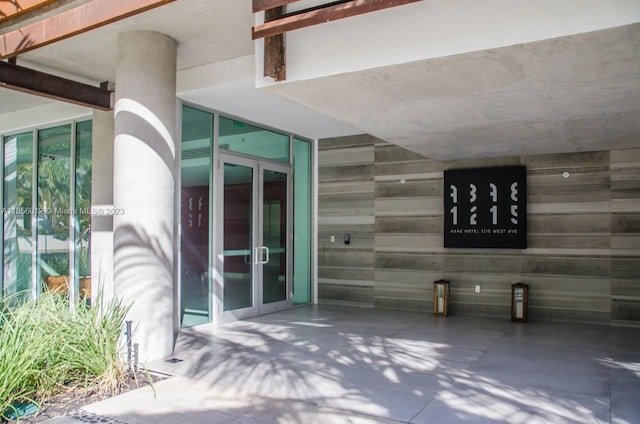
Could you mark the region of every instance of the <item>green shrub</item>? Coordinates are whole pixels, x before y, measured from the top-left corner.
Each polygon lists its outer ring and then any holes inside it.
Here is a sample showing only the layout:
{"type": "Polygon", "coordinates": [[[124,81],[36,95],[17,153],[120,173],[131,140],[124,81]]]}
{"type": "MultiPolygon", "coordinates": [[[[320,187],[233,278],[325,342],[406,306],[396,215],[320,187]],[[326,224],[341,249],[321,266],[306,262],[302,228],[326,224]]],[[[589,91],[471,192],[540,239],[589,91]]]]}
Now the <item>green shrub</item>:
{"type": "Polygon", "coordinates": [[[64,330],[60,330],[65,348],[61,353],[61,365],[70,377],[74,377],[71,381],[75,383],[90,384],[91,388],[103,395],[112,395],[118,392],[124,376],[125,369],[119,339],[122,332],[128,308],[123,307],[120,302],[114,300],[105,304],[99,298],[93,307],[88,307],[82,303],[75,304],[75,312],[71,313],[66,322],[60,324],[64,330]]]}
{"type": "Polygon", "coordinates": [[[42,392],[44,388],[48,386],[46,376],[43,370],[44,366],[43,359],[45,355],[44,346],[49,342],[41,340],[42,332],[37,329],[37,323],[28,308],[20,307],[16,309],[3,309],[1,317],[2,325],[0,332],[0,389],[0,410],[3,416],[11,411],[13,402],[35,402],[37,393],[42,392]]]}
{"type": "Polygon", "coordinates": [[[21,301],[14,296],[2,300],[0,306],[0,414],[2,418],[12,410],[12,405],[18,402],[40,402],[64,388],[78,386],[97,391],[104,395],[117,393],[125,375],[125,365],[122,359],[119,342],[128,308],[117,301],[103,303],[99,298],[93,307],[87,307],[81,300],[70,305],[66,296],[43,292],[37,301],[21,301]]]}

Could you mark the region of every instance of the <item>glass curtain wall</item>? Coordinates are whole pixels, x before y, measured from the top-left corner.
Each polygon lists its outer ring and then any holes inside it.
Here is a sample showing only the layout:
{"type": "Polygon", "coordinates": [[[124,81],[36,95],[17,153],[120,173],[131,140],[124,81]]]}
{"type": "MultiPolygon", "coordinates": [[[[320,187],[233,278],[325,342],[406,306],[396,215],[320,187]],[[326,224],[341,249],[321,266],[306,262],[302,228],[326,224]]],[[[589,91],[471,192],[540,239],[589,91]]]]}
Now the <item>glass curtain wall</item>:
{"type": "Polygon", "coordinates": [[[289,136],[279,133],[258,127],[236,120],[224,117],[219,117],[220,127],[219,132],[220,136],[219,145],[220,149],[287,163],[289,162],[289,136]]]}
{"type": "Polygon", "coordinates": [[[37,182],[37,262],[40,278],[45,289],[58,292],[67,292],[69,285],[69,268],[70,264],[69,255],[70,196],[71,190],[70,182],[71,142],[71,125],[65,125],[58,127],[38,131],[37,182]]]}
{"type": "Polygon", "coordinates": [[[75,169],[75,211],[74,228],[75,252],[75,274],[77,278],[76,292],[82,299],[91,300],[91,274],[90,243],[91,217],[90,213],[91,201],[92,166],[92,121],[83,121],[76,124],[75,169]]]}
{"type": "Polygon", "coordinates": [[[32,218],[34,214],[33,197],[33,131],[4,138],[4,149],[3,220],[3,263],[2,294],[11,295],[21,292],[27,292],[31,289],[32,273],[32,257],[34,250],[34,241],[32,231],[32,218]]]}
{"type": "MultiPolygon", "coordinates": [[[[212,322],[211,251],[213,244],[212,218],[213,213],[214,123],[217,119],[217,149],[242,155],[293,164],[294,204],[293,217],[295,230],[292,259],[294,299],[295,305],[312,302],[311,278],[312,218],[312,147],[310,142],[235,119],[182,105],[182,160],[181,169],[180,276],[181,328],[212,322]]],[[[251,306],[252,294],[249,275],[245,268],[251,264],[251,251],[245,256],[249,239],[240,241],[224,236],[225,282],[222,295],[225,300],[222,311],[251,306]],[[237,253],[239,262],[228,256],[237,253]]],[[[238,221],[249,218],[233,207],[244,198],[244,191],[238,189],[251,186],[252,174],[240,165],[224,163],[224,170],[224,214],[224,234],[231,233],[238,221]]],[[[287,296],[280,283],[286,270],[286,252],[283,248],[283,257],[277,262],[273,257],[273,266],[267,270],[268,276],[275,275],[273,287],[265,287],[262,302],[266,304],[287,296]]],[[[287,203],[276,203],[265,194],[263,211],[265,220],[283,216],[287,203]]],[[[269,221],[269,225],[263,223],[266,232],[263,236],[267,245],[276,238],[285,240],[285,230],[269,221]]],[[[265,174],[265,193],[269,192],[273,175],[265,174]]],[[[270,247],[270,252],[277,256],[280,247],[270,247]]]]}
{"type": "Polygon", "coordinates": [[[293,158],[294,166],[293,170],[294,192],[294,237],[293,268],[294,290],[293,303],[297,305],[312,302],[311,289],[311,280],[312,218],[312,156],[311,143],[298,139],[293,139],[293,158]]]}
{"type": "Polygon", "coordinates": [[[213,129],[214,118],[212,114],[185,106],[182,107],[181,215],[181,272],[180,276],[181,300],[181,326],[186,327],[211,322],[211,302],[209,278],[210,238],[210,192],[212,161],[213,129]]]}
{"type": "Polygon", "coordinates": [[[50,290],[67,294],[72,284],[79,294],[79,274],[88,277],[90,265],[89,252],[90,224],[89,210],[91,183],[91,120],[62,125],[3,138],[4,159],[3,168],[3,269],[2,294],[21,292],[37,294],[39,290],[50,290]],[[35,257],[36,269],[32,266],[35,257]],[[75,272],[71,269],[75,262],[75,272]]]}

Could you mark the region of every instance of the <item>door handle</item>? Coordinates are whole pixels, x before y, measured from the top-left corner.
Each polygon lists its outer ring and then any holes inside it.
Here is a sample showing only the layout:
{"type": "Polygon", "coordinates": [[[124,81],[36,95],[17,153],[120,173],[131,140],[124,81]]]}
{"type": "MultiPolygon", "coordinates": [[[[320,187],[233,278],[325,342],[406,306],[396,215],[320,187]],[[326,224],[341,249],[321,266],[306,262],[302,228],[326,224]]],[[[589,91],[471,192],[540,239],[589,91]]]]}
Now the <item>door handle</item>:
{"type": "Polygon", "coordinates": [[[256,264],[265,264],[269,262],[269,248],[265,246],[261,246],[261,247],[256,248],[256,264]]]}

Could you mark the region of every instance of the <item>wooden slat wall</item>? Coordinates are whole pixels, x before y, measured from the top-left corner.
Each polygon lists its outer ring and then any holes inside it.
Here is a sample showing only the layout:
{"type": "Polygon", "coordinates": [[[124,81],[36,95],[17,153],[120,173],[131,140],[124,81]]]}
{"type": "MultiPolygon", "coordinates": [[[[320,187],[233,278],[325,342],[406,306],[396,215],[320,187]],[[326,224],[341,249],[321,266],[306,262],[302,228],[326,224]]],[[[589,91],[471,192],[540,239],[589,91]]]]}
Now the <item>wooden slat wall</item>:
{"type": "Polygon", "coordinates": [[[443,276],[442,235],[442,163],[426,160],[421,156],[387,143],[379,141],[376,145],[375,157],[376,161],[375,192],[375,245],[376,263],[375,278],[375,307],[414,310],[432,310],[432,282],[443,276]]]}
{"type": "Polygon", "coordinates": [[[542,319],[603,322],[610,319],[610,197],[609,152],[590,152],[588,153],[542,155],[522,158],[522,164],[527,167],[528,203],[528,247],[522,254],[522,281],[531,285],[529,309],[531,319],[542,319]],[[570,173],[568,178],[563,177],[564,172],[570,173]]]}
{"type": "Polygon", "coordinates": [[[611,316],[614,321],[640,321],[640,149],[629,150],[611,151],[611,246],[612,250],[611,265],[611,316]]]}
{"type": "Polygon", "coordinates": [[[509,317],[511,283],[522,282],[530,285],[529,318],[536,319],[588,322],[640,321],[640,149],[606,152],[595,152],[441,162],[432,161],[394,145],[364,135],[320,141],[319,238],[319,281],[320,301],[345,302],[382,308],[432,311],[432,281],[442,278],[450,279],[452,286],[452,313],[509,317]],[[528,190],[528,249],[444,249],[442,233],[442,178],[444,169],[498,166],[520,164],[527,166],[528,190]],[[348,231],[352,236],[352,246],[342,245],[342,235],[348,231]],[[481,284],[481,294],[474,293],[475,284],[481,284]],[[336,244],[329,244],[330,235],[336,235],[336,244]]]}
{"type": "Polygon", "coordinates": [[[335,139],[324,139],[319,145],[318,230],[318,296],[320,302],[344,303],[361,306],[373,307],[374,297],[374,143],[372,138],[367,136],[355,136],[335,139]],[[351,234],[351,245],[345,245],[343,239],[345,233],[351,234]],[[335,236],[335,243],[330,242],[330,235],[335,236]]]}

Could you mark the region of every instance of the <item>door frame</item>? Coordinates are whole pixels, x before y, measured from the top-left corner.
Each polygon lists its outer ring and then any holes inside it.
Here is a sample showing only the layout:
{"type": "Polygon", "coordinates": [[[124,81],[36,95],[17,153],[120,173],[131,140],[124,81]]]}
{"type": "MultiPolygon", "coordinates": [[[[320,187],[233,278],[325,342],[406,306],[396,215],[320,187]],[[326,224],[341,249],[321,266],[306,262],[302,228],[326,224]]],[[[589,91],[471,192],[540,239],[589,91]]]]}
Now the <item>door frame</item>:
{"type": "Polygon", "coordinates": [[[273,161],[265,159],[227,152],[218,151],[216,162],[216,183],[214,192],[216,208],[216,237],[214,245],[213,302],[212,316],[213,322],[219,324],[253,317],[288,309],[293,306],[293,263],[292,259],[293,221],[292,168],[291,164],[273,161]],[[253,168],[252,187],[252,243],[251,247],[252,293],[252,303],[250,307],[226,311],[224,309],[224,167],[226,163],[253,168]],[[286,259],[286,293],[285,300],[263,305],[263,266],[257,262],[257,249],[263,245],[263,236],[264,170],[276,171],[285,174],[287,187],[286,200],[286,234],[285,239],[286,259]]]}

